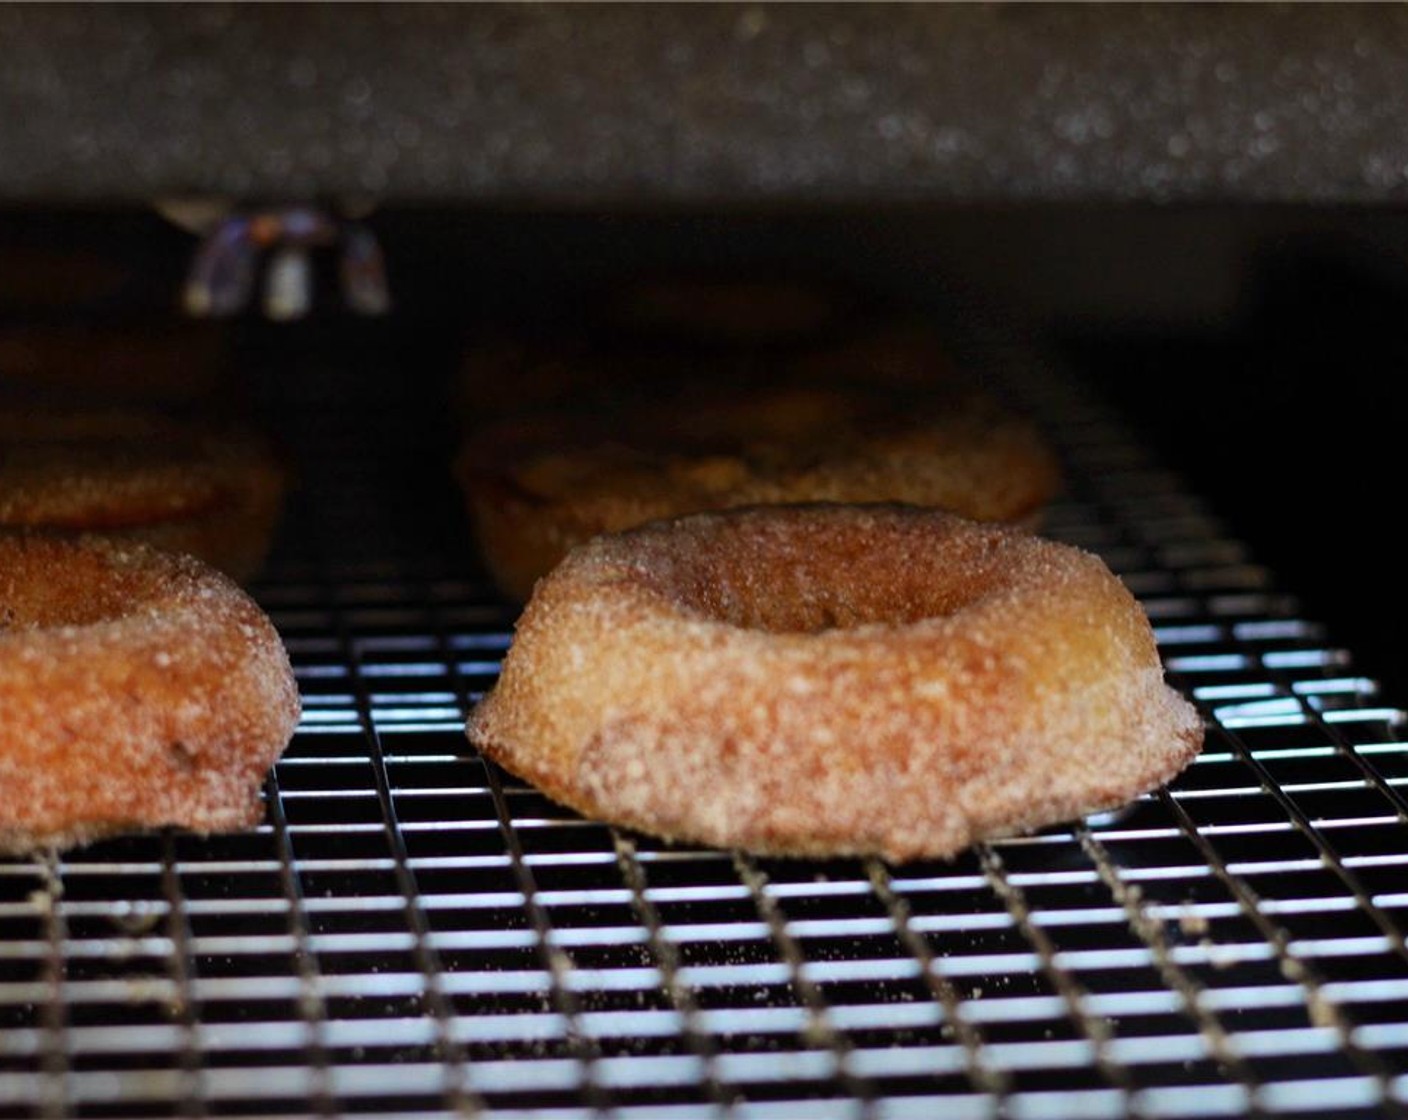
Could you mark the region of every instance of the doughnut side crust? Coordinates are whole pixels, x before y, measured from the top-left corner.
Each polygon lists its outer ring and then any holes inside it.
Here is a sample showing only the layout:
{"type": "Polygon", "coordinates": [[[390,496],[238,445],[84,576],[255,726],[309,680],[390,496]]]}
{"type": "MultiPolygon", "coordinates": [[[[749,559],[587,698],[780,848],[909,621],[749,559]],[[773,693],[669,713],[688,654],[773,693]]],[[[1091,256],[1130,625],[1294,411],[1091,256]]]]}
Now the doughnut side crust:
{"type": "MultiPolygon", "coordinates": [[[[812,506],[701,515],[599,539],[578,550],[539,586],[523,617],[498,685],[471,715],[469,737],[487,755],[584,814],[674,839],[797,857],[874,853],[895,861],[952,855],[976,840],[1027,830],[1117,805],[1171,778],[1197,754],[1203,729],[1192,707],[1164,684],[1152,633],[1136,601],[1098,559],[1073,549],[934,512],[902,508],[812,506]],[[780,571],[802,555],[766,543],[739,556],[738,586],[679,594],[692,575],[678,560],[716,535],[722,524],[786,538],[817,518],[845,539],[821,565],[842,580],[888,581],[895,573],[865,571],[867,550],[890,549],[902,566],[926,554],[936,573],[951,565],[954,592],[942,613],[926,617],[927,603],[901,604],[886,622],[864,622],[864,608],[842,624],[825,626],[831,604],[818,630],[780,632],[727,620],[729,602],[791,591],[780,571]]],[[[806,532],[793,545],[816,553],[821,537],[806,532]]]]}
{"type": "Polygon", "coordinates": [[[301,705],[286,654],[268,618],[229,579],[186,557],[167,555],[143,546],[90,537],[73,539],[0,534],[0,788],[0,851],[26,851],[42,846],[68,846],[120,831],[174,825],[205,833],[248,827],[260,817],[259,786],[296,727],[301,705]]]}

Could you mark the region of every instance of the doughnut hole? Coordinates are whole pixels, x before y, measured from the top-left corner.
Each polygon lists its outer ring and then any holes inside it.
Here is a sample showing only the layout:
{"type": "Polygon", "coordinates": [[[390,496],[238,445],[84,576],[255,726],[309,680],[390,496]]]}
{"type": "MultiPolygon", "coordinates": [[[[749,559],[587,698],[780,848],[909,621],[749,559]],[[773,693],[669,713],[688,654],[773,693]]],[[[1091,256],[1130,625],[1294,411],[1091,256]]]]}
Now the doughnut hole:
{"type": "Polygon", "coordinates": [[[721,390],[718,386],[696,387],[640,406],[629,437],[634,444],[668,456],[683,449],[691,453],[745,454],[763,461],[799,463],[832,455],[836,446],[914,429],[916,413],[936,417],[961,406],[960,393],[945,399],[942,405],[921,404],[910,395],[875,388],[864,393],[847,384],[781,385],[761,384],[721,390]]]}
{"type": "Polygon", "coordinates": [[[12,538],[19,546],[5,549],[5,572],[0,581],[0,631],[89,626],[133,613],[133,604],[152,596],[151,579],[138,569],[127,569],[113,562],[113,556],[73,549],[71,542],[35,537],[18,536],[12,538]]]}
{"type": "Polygon", "coordinates": [[[794,283],[701,278],[663,280],[634,286],[618,297],[610,313],[622,325],[650,335],[661,335],[697,345],[762,344],[786,340],[823,329],[841,313],[841,298],[824,289],[794,283]]]}
{"type": "Polygon", "coordinates": [[[840,389],[821,387],[763,387],[736,393],[725,399],[708,399],[694,404],[686,434],[699,441],[742,446],[753,442],[782,440],[811,442],[823,439],[853,422],[857,403],[853,396],[840,389]]]}
{"type": "Polygon", "coordinates": [[[1004,559],[1012,536],[1001,529],[965,525],[962,532],[886,522],[882,548],[874,519],[858,515],[843,522],[833,518],[791,522],[785,534],[765,519],[715,519],[692,522],[689,546],[674,549],[639,570],[641,582],[691,616],[773,634],[808,634],[870,626],[903,627],[924,619],[949,616],[1002,589],[1004,559]]]}

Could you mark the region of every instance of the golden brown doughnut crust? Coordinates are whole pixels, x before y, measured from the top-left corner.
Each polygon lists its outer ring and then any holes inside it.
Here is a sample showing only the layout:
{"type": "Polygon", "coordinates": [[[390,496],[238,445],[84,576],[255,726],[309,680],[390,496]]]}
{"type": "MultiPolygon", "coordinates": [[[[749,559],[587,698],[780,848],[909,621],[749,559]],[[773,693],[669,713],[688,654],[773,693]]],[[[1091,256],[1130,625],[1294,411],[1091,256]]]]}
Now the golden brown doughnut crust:
{"type": "Polygon", "coordinates": [[[919,394],[900,388],[822,380],[812,384],[686,390],[583,412],[543,413],[494,426],[466,443],[456,467],[489,571],[503,592],[519,601],[573,547],[596,535],[687,513],[752,505],[811,501],[856,502],[896,501],[945,509],[982,521],[1032,522],[1060,485],[1055,459],[1030,423],[1007,413],[977,392],[950,387],[919,394]]]}
{"type": "Polygon", "coordinates": [[[282,504],[285,474],[268,443],[250,431],[137,411],[59,412],[44,410],[0,410],[0,530],[24,529],[74,533],[93,532],[192,554],[243,581],[253,575],[265,559],[282,504]]]}
{"type": "Polygon", "coordinates": [[[176,825],[208,833],[250,826],[260,817],[259,784],[298,724],[299,698],[286,654],[268,618],[229,579],[191,559],[104,539],[0,534],[0,786],[0,851],[75,844],[122,830],[176,825]]]}
{"type": "Polygon", "coordinates": [[[1150,626],[1134,598],[1095,556],[1027,534],[911,507],[808,505],[701,514],[596,539],[580,548],[539,585],[522,617],[497,685],[472,713],[467,734],[481,751],[557,800],[590,816],[674,839],[799,857],[875,853],[894,860],[949,856],[976,840],[1031,829],[1123,803],[1174,776],[1197,753],[1203,730],[1193,707],[1165,685],[1150,626]]]}

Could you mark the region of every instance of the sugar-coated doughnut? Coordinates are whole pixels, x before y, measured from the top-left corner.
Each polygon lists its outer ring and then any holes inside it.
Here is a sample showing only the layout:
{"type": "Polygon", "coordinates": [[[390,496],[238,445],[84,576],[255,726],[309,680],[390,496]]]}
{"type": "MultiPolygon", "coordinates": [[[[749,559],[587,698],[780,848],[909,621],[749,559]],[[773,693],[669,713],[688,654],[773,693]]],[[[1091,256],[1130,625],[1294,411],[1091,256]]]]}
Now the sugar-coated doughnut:
{"type": "Polygon", "coordinates": [[[157,322],[100,324],[90,323],[13,323],[0,326],[0,400],[14,404],[45,403],[59,406],[80,399],[87,406],[193,408],[227,401],[237,387],[226,376],[225,333],[213,324],[164,320],[157,322]]]}
{"type": "Polygon", "coordinates": [[[808,383],[685,389],[609,403],[596,411],[544,411],[489,427],[466,442],[456,467],[489,571],[503,592],[519,601],[572,547],[598,534],[687,513],[752,505],[812,501],[855,502],[896,501],[943,508],[981,521],[1033,521],[1060,484],[1055,458],[1030,423],[1005,411],[976,391],[941,385],[922,394],[891,385],[867,386],[831,378],[808,383]]]}
{"type": "Polygon", "coordinates": [[[644,398],[659,412],[701,385],[712,386],[717,398],[728,392],[811,388],[819,385],[900,388],[922,391],[950,389],[958,373],[948,352],[934,331],[919,322],[896,318],[829,335],[770,347],[742,344],[704,349],[660,340],[604,340],[581,334],[531,339],[496,331],[478,334],[464,349],[452,396],[462,426],[469,431],[481,430],[507,418],[521,419],[552,411],[595,419],[624,420],[621,404],[644,398]]]}
{"type": "Polygon", "coordinates": [[[0,409],[0,531],[22,529],[72,533],[91,532],[150,543],[167,550],[190,553],[241,580],[254,575],[267,553],[282,504],[286,475],[267,441],[250,430],[132,410],[92,412],[0,409]]]}
{"type": "Polygon", "coordinates": [[[0,533],[0,851],[75,844],[119,831],[173,824],[208,833],[249,826],[259,818],[258,784],[290,738],[299,717],[299,698],[287,657],[269,619],[229,579],[190,558],[168,555],[145,546],[89,537],[60,537],[0,533]]]}
{"type": "Polygon", "coordinates": [[[698,346],[763,345],[782,343],[822,332],[842,318],[854,301],[835,289],[815,283],[777,278],[741,278],[737,276],[700,274],[642,279],[617,290],[607,303],[606,314],[616,329],[698,346]]]}
{"type": "Polygon", "coordinates": [[[677,840],[801,857],[872,853],[894,860],[949,856],[978,839],[1019,832],[1120,804],[1172,777],[1197,754],[1202,726],[1192,706],[1165,685],[1150,626],[1134,598],[1095,556],[1015,530],[973,523],[944,513],[895,505],[843,506],[822,504],[701,514],[598,538],[574,551],[536,590],[522,617],[496,686],[471,714],[467,734],[480,751],[564,804],[597,818],[677,840]]]}

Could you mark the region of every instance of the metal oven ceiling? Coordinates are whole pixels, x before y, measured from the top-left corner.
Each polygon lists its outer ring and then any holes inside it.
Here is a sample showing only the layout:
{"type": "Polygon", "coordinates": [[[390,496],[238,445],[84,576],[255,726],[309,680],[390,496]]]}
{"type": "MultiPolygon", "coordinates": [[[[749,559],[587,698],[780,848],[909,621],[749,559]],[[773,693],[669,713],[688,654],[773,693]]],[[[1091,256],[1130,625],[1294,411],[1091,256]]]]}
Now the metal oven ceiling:
{"type": "Polygon", "coordinates": [[[0,202],[135,202],[190,193],[277,199],[370,195],[397,201],[559,203],[980,202],[1095,200],[1384,201],[1408,196],[1408,11],[1396,6],[610,6],[33,6],[0,10],[7,61],[0,75],[0,202]]]}

